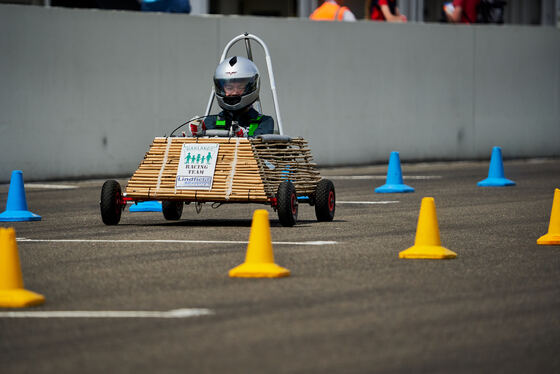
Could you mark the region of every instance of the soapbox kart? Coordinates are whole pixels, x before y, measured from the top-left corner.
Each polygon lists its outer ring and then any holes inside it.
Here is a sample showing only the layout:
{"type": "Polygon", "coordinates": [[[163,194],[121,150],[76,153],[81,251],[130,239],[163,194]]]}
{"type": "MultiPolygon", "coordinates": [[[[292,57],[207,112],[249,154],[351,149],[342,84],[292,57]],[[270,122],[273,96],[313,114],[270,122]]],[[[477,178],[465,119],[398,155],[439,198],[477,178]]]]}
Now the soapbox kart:
{"type": "MultiPolygon", "coordinates": [[[[168,137],[156,137],[138,168],[129,181],[124,192],[116,180],[107,180],[102,187],[100,205],[102,221],[108,225],[116,225],[120,221],[121,215],[127,204],[161,199],[163,216],[168,220],[177,220],[181,218],[184,205],[193,203],[199,213],[203,203],[212,203],[213,207],[228,203],[257,203],[270,205],[277,212],[280,223],[284,226],[294,226],[297,221],[299,203],[307,203],[315,207],[317,221],[332,221],[335,213],[335,187],[330,180],[321,178],[312,157],[308,144],[304,139],[285,136],[283,132],[271,63],[267,46],[259,37],[249,34],[242,34],[231,40],[225,47],[220,62],[224,61],[230,48],[238,41],[244,40],[248,58],[252,60],[250,40],[256,41],[264,50],[266,59],[279,133],[248,138],[235,137],[229,130],[207,130],[203,137],[187,137],[183,134],[176,135],[177,130],[197,119],[193,119],[177,127],[168,137]]],[[[206,111],[206,117],[210,112],[215,94],[212,90],[206,111]]],[[[256,103],[260,110],[260,101],[256,103]]]]}

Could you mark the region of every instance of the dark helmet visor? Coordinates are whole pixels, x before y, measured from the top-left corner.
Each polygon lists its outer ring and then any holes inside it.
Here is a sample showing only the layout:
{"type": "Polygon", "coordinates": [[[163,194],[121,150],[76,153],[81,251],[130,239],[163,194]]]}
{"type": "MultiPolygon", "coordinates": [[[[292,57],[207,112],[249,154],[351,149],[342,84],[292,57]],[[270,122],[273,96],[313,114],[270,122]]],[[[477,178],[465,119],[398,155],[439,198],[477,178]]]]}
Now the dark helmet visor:
{"type": "Polygon", "coordinates": [[[254,75],[256,76],[245,78],[235,78],[219,79],[215,78],[214,82],[216,94],[222,97],[233,96],[243,96],[255,91],[257,87],[258,75],[254,75]]]}

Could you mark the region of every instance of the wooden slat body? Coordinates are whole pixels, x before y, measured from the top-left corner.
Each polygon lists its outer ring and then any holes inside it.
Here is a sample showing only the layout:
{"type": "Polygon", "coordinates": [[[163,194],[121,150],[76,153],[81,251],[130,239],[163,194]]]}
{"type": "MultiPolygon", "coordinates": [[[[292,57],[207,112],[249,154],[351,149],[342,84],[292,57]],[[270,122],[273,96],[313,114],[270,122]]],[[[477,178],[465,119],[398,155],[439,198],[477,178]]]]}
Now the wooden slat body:
{"type": "Polygon", "coordinates": [[[284,180],[290,180],[294,183],[298,195],[310,195],[314,193],[316,185],[320,178],[305,140],[298,138],[288,142],[264,142],[260,139],[230,138],[171,138],[157,137],[134,174],[129,181],[125,191],[128,197],[140,200],[176,200],[210,202],[244,202],[267,203],[271,197],[275,197],[279,184],[284,180]],[[183,143],[215,143],[220,145],[215,169],[213,185],[211,191],[175,189],[175,181],[183,143]],[[236,168],[232,174],[233,164],[236,168]],[[233,182],[229,181],[233,174],[233,182]]]}

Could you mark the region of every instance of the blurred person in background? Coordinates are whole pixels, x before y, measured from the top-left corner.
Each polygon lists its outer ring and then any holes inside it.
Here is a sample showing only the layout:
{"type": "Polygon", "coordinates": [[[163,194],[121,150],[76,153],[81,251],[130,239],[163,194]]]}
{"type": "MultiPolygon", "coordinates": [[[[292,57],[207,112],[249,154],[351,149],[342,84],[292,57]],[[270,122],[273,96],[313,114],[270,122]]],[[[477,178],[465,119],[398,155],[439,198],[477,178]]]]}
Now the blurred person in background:
{"type": "Polygon", "coordinates": [[[183,13],[190,13],[191,9],[190,0],[140,0],[140,6],[142,11],[155,12],[183,13]]]}
{"type": "Polygon", "coordinates": [[[480,0],[454,0],[444,4],[444,12],[446,16],[448,21],[452,23],[462,23],[469,24],[477,22],[477,8],[480,0]]]}
{"type": "Polygon", "coordinates": [[[406,16],[402,15],[398,9],[396,0],[366,0],[365,5],[365,11],[366,19],[370,19],[376,21],[383,21],[401,23],[407,22],[406,16]]]}
{"type": "Polygon", "coordinates": [[[322,5],[317,8],[308,18],[312,20],[323,21],[355,21],[356,17],[348,7],[343,6],[345,0],[340,0],[336,1],[332,0],[325,0],[322,5]]]}

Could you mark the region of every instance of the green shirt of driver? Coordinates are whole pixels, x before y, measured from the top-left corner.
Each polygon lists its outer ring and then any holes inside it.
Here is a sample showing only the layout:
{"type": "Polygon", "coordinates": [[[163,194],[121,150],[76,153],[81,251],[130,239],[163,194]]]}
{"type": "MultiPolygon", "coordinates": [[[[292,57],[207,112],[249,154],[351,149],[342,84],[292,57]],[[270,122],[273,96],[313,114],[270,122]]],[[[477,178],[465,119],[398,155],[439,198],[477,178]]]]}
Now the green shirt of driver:
{"type": "Polygon", "coordinates": [[[246,129],[247,136],[252,137],[265,134],[274,134],[274,119],[269,116],[261,114],[251,107],[249,110],[241,114],[237,114],[223,111],[217,115],[213,115],[209,116],[204,119],[204,124],[207,130],[218,129],[228,130],[231,128],[233,121],[237,122],[237,125],[246,129]]]}

